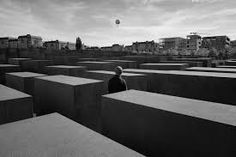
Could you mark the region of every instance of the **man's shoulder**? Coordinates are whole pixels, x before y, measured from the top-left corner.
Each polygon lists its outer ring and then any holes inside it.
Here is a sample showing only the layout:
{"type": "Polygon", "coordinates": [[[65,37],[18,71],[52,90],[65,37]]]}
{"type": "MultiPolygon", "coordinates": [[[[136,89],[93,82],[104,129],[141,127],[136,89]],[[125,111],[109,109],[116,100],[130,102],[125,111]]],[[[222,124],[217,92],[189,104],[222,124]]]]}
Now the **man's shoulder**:
{"type": "Polygon", "coordinates": [[[111,81],[115,81],[117,79],[116,76],[112,76],[109,80],[109,83],[111,81]]]}

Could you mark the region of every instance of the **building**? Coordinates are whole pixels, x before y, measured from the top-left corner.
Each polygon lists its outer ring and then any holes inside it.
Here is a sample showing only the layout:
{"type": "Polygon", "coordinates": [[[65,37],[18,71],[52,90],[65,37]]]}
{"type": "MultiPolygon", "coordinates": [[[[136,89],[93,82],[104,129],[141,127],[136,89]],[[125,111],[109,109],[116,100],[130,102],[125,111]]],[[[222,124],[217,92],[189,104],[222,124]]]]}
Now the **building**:
{"type": "Polygon", "coordinates": [[[117,44],[113,44],[112,47],[112,51],[119,51],[119,52],[124,50],[124,46],[122,45],[117,44]]]}
{"type": "Polygon", "coordinates": [[[64,49],[71,50],[76,50],[76,45],[77,44],[68,42],[64,42],[57,40],[53,41],[50,41],[44,42],[43,47],[44,47],[49,50],[64,50],[62,49],[66,50],[64,49]]]}
{"type": "Polygon", "coordinates": [[[128,45],[124,47],[124,51],[131,52],[133,51],[133,46],[132,45],[128,45]]]}
{"type": "Polygon", "coordinates": [[[107,46],[99,48],[103,51],[112,51],[112,47],[110,46],[107,46]]]}
{"type": "Polygon", "coordinates": [[[182,51],[186,51],[187,49],[187,39],[182,38],[178,44],[177,49],[177,51],[182,52],[182,51]]]}
{"type": "Polygon", "coordinates": [[[162,50],[172,50],[170,49],[176,50],[180,50],[185,49],[187,42],[186,44],[186,39],[179,37],[174,37],[170,38],[162,38],[160,42],[161,44],[162,50]]]}
{"type": "Polygon", "coordinates": [[[158,51],[159,49],[159,44],[153,41],[153,40],[151,41],[139,42],[135,42],[132,44],[132,48],[134,52],[135,51],[139,53],[153,53],[158,51]]]}
{"type": "Polygon", "coordinates": [[[10,37],[4,37],[0,38],[0,49],[5,49],[9,47],[9,40],[13,38],[10,37]]]}
{"type": "Polygon", "coordinates": [[[19,36],[18,39],[18,48],[22,49],[33,48],[38,48],[42,47],[42,38],[39,36],[33,36],[29,34],[23,36],[19,36]]]}
{"type": "Polygon", "coordinates": [[[186,49],[190,51],[198,51],[200,48],[202,44],[202,39],[200,35],[194,34],[192,35],[188,35],[187,38],[186,43],[187,41],[186,45],[186,49]]]}
{"type": "Polygon", "coordinates": [[[9,39],[9,48],[14,49],[18,48],[18,39],[16,38],[14,39],[9,39]]]}
{"type": "Polygon", "coordinates": [[[88,47],[86,45],[85,50],[98,51],[100,50],[100,48],[96,46],[88,47]]]}
{"type": "Polygon", "coordinates": [[[236,40],[234,40],[230,42],[230,46],[233,48],[235,48],[236,46],[236,40]]]}
{"type": "Polygon", "coordinates": [[[224,51],[229,45],[230,47],[230,38],[226,36],[211,36],[209,37],[203,37],[202,44],[202,48],[205,48],[210,49],[214,48],[219,51],[224,51]]]}

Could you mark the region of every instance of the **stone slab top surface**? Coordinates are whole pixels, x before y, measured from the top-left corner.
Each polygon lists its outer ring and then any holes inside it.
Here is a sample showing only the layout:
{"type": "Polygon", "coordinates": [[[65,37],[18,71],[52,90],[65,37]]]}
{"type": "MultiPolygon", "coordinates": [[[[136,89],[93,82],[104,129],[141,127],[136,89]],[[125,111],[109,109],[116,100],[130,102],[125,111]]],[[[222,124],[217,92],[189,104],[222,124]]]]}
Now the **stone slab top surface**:
{"type": "Polygon", "coordinates": [[[9,58],[10,61],[10,59],[13,60],[21,60],[19,61],[24,60],[31,60],[31,58],[9,58]]]}
{"type": "Polygon", "coordinates": [[[5,157],[15,156],[34,157],[56,157],[60,156],[71,157],[126,157],[141,157],[144,156],[130,149],[95,132],[65,117],[56,113],[43,116],[20,121],[6,124],[0,126],[0,156],[5,157]]]}
{"type": "Polygon", "coordinates": [[[86,60],[97,60],[101,58],[79,58],[77,59],[86,60]]]}
{"type": "Polygon", "coordinates": [[[151,65],[156,66],[154,65],[159,66],[183,66],[188,64],[182,63],[145,63],[140,65],[151,65]]]}
{"type": "Polygon", "coordinates": [[[210,58],[172,58],[175,60],[213,60],[210,58]]]}
{"type": "Polygon", "coordinates": [[[81,85],[88,84],[97,83],[104,82],[100,80],[89,79],[77,77],[68,76],[64,75],[55,75],[51,76],[38,77],[35,79],[47,80],[45,81],[55,82],[63,84],[72,85],[72,86],[81,85]]]}
{"type": "Polygon", "coordinates": [[[131,55],[129,56],[124,56],[122,57],[129,58],[152,58],[161,57],[159,56],[145,56],[135,55],[131,55]]]}
{"type": "Polygon", "coordinates": [[[199,61],[183,61],[185,60],[181,61],[177,60],[174,60],[170,61],[160,61],[160,63],[203,63],[199,61]]]}
{"type": "Polygon", "coordinates": [[[236,70],[236,66],[224,65],[225,66],[221,65],[223,66],[217,66],[217,68],[233,68],[234,69],[235,68],[236,70]]]}
{"type": "Polygon", "coordinates": [[[236,64],[236,60],[226,60],[226,62],[235,62],[236,64]]]}
{"type": "Polygon", "coordinates": [[[221,73],[225,72],[229,72],[236,73],[236,69],[228,68],[218,68],[204,67],[192,67],[190,68],[185,69],[187,70],[202,71],[208,71],[211,72],[209,71],[215,72],[213,71],[219,72],[223,72],[221,73]]]}
{"type": "Polygon", "coordinates": [[[49,68],[54,68],[67,69],[76,69],[87,68],[84,66],[76,66],[62,65],[56,65],[52,66],[45,66],[49,68]]]}
{"type": "Polygon", "coordinates": [[[53,60],[31,60],[29,61],[36,62],[49,62],[50,61],[51,62],[53,60]]]}
{"type": "Polygon", "coordinates": [[[112,64],[112,62],[98,61],[80,61],[82,62],[78,62],[76,63],[80,63],[93,64],[112,64]]]}
{"type": "Polygon", "coordinates": [[[11,88],[5,86],[0,84],[0,101],[4,101],[16,99],[26,98],[31,97],[30,95],[26,94],[11,88]]]}
{"type": "Polygon", "coordinates": [[[118,62],[131,63],[135,63],[135,61],[125,60],[106,60],[104,61],[111,62],[118,62]]]}
{"type": "Polygon", "coordinates": [[[236,107],[234,106],[211,102],[191,99],[172,96],[147,92],[134,90],[129,90],[127,91],[105,95],[103,97],[131,103],[143,106],[145,106],[161,110],[188,116],[195,117],[202,119],[208,120],[229,125],[236,126],[236,107]]]}
{"type": "Polygon", "coordinates": [[[125,69],[122,71],[127,72],[135,73],[150,74],[159,74],[180,75],[195,76],[212,77],[230,78],[236,78],[236,74],[232,73],[228,73],[214,72],[205,72],[193,71],[189,71],[173,70],[166,71],[164,70],[158,70],[142,69],[125,69]]]}
{"type": "Polygon", "coordinates": [[[6,64],[0,64],[0,68],[1,68],[4,67],[2,68],[7,67],[21,67],[18,65],[6,64]]]}
{"type": "MultiPolygon", "coordinates": [[[[99,70],[92,70],[94,71],[90,70],[92,71],[86,71],[89,73],[97,73],[102,74],[115,75],[115,72],[111,71],[99,70]]],[[[144,74],[140,74],[130,73],[122,73],[122,76],[146,76],[144,74]]]]}
{"type": "Polygon", "coordinates": [[[6,73],[9,75],[13,75],[14,76],[26,78],[34,77],[38,77],[47,76],[44,74],[37,73],[31,72],[14,72],[10,73],[6,73]]]}

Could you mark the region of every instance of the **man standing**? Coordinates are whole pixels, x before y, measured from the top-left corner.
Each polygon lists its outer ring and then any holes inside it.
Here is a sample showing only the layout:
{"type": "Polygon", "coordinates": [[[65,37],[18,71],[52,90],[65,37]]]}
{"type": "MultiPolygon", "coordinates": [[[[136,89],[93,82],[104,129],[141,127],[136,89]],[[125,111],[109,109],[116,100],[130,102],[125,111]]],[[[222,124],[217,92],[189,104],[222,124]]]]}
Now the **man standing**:
{"type": "Polygon", "coordinates": [[[127,90],[127,87],[126,82],[121,76],[121,75],[123,71],[122,67],[118,66],[115,69],[115,75],[109,80],[108,87],[108,92],[110,93],[114,93],[123,91],[127,90]]]}

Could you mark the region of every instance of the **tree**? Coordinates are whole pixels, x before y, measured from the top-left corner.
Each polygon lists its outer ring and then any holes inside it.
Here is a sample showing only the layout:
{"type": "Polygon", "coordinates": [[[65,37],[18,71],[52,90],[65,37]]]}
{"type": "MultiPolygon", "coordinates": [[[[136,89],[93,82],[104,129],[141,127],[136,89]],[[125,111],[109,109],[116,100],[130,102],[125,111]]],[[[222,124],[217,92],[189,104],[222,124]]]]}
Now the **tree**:
{"type": "Polygon", "coordinates": [[[219,54],[219,53],[215,48],[211,48],[209,52],[209,55],[207,56],[215,58],[220,55],[219,54]]]}
{"type": "Polygon", "coordinates": [[[200,56],[205,57],[209,55],[209,50],[205,48],[200,48],[195,54],[196,56],[200,56]]]}
{"type": "Polygon", "coordinates": [[[178,55],[179,54],[177,50],[175,49],[170,49],[167,51],[167,55],[170,56],[178,55]]]}
{"type": "Polygon", "coordinates": [[[187,50],[188,49],[184,49],[178,53],[180,54],[178,55],[183,56],[190,56],[191,55],[191,51],[187,50]]]}
{"type": "Polygon", "coordinates": [[[78,36],[76,39],[76,50],[81,50],[82,48],[82,42],[80,38],[78,36]]]}
{"type": "Polygon", "coordinates": [[[236,47],[232,48],[231,46],[228,50],[228,54],[230,58],[236,58],[236,47]]]}

